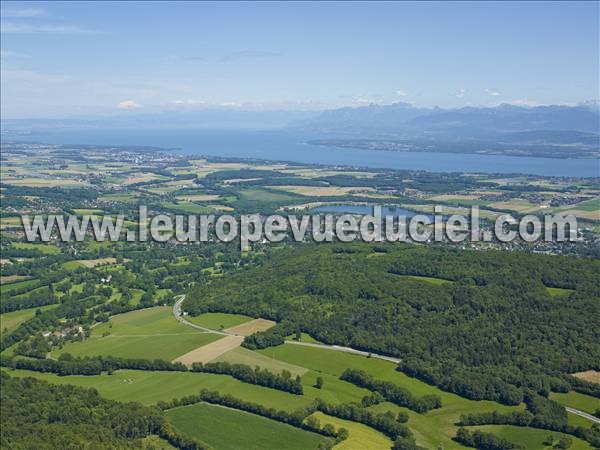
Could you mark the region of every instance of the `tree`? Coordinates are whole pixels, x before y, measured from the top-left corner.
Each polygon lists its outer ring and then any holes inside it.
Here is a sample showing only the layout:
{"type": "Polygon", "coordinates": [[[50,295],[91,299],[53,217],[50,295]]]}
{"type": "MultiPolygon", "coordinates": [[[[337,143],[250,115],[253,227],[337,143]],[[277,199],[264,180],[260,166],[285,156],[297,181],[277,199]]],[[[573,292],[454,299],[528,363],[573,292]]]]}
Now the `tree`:
{"type": "Polygon", "coordinates": [[[319,419],[313,416],[309,416],[306,420],[306,422],[305,422],[307,427],[314,430],[319,430],[320,428],[320,423],[319,419]]]}
{"type": "Polygon", "coordinates": [[[572,443],[572,439],[569,437],[564,436],[566,437],[561,437],[558,442],[554,447],[555,448],[561,450],[565,450],[571,447],[572,443]]]}
{"type": "Polygon", "coordinates": [[[314,387],[318,389],[321,389],[323,386],[324,382],[322,377],[320,376],[318,376],[315,383],[314,387]]]}

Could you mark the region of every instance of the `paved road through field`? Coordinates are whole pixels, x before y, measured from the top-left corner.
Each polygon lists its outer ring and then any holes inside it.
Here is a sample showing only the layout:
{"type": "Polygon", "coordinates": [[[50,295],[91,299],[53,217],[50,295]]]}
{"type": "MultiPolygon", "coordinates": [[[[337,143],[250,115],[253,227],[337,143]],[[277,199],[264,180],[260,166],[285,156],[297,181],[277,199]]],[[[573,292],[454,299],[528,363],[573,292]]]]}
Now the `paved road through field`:
{"type": "Polygon", "coordinates": [[[176,301],[173,307],[173,314],[176,319],[183,324],[206,332],[211,333],[217,334],[225,336],[239,336],[238,334],[206,328],[188,321],[184,317],[181,310],[181,304],[185,299],[185,295],[179,295],[175,297],[176,301]]]}
{"type": "MultiPolygon", "coordinates": [[[[343,352],[387,361],[395,363],[400,363],[401,359],[375,353],[363,351],[344,346],[320,344],[286,340],[285,343],[288,344],[304,346],[330,350],[343,352]]],[[[209,332],[229,336],[239,336],[236,334],[206,328],[192,323],[184,319],[181,310],[181,305],[186,295],[178,295],[173,308],[173,314],[177,320],[186,325],[209,332]]],[[[568,413],[574,414],[596,423],[600,424],[600,419],[588,413],[569,407],[564,407],[568,413]]]]}
{"type": "Polygon", "coordinates": [[[565,407],[566,411],[573,414],[580,416],[598,424],[600,424],[600,418],[594,416],[588,413],[569,407],[565,407]]]}

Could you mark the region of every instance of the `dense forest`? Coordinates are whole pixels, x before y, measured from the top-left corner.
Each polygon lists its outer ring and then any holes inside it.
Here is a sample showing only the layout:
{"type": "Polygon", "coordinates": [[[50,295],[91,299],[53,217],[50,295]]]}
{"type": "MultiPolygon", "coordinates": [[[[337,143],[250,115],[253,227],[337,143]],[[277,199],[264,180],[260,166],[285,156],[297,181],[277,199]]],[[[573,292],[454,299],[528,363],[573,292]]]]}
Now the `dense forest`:
{"type": "Polygon", "coordinates": [[[129,449],[142,448],[141,439],[151,434],[159,435],[179,448],[192,449],[202,449],[208,446],[179,435],[166,420],[160,410],[143,406],[137,403],[121,403],[101,398],[96,390],[77,387],[69,385],[56,385],[31,378],[12,378],[4,372],[0,372],[0,398],[1,418],[0,447],[16,450],[25,449],[129,449]]]}
{"type": "Polygon", "coordinates": [[[273,250],[261,267],[247,267],[222,279],[194,286],[183,307],[192,315],[208,312],[234,312],[277,320],[280,324],[268,331],[247,338],[246,345],[252,349],[280,344],[290,332],[303,331],[325,343],[343,345],[403,358],[399,370],[471,399],[488,399],[515,405],[523,400],[524,391],[530,390],[546,397],[550,391],[585,390],[587,386],[571,385],[569,373],[590,369],[600,369],[600,296],[600,261],[521,253],[462,251],[422,246],[398,245],[381,248],[363,244],[340,247],[333,244],[273,250]],[[565,295],[552,297],[546,287],[567,288],[565,295]]]}

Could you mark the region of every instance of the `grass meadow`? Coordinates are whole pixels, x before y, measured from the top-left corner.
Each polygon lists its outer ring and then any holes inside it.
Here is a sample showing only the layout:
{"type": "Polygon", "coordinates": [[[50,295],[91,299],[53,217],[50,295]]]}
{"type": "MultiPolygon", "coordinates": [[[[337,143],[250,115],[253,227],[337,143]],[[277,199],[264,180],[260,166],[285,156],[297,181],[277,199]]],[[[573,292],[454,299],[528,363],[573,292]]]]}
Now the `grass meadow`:
{"type": "Polygon", "coordinates": [[[62,353],[70,353],[74,356],[108,355],[126,358],[135,358],[172,360],[192,350],[221,338],[220,335],[205,333],[182,324],[175,320],[169,307],[156,307],[147,309],[130,312],[112,317],[109,321],[94,328],[90,337],[84,341],[68,343],[61,349],[54,350],[52,354],[55,358],[62,353]]]}
{"type": "Polygon", "coordinates": [[[327,439],[320,435],[253,414],[219,406],[202,403],[167,410],[166,415],[176,428],[182,433],[205,442],[216,450],[316,450],[320,442],[327,439]]]}

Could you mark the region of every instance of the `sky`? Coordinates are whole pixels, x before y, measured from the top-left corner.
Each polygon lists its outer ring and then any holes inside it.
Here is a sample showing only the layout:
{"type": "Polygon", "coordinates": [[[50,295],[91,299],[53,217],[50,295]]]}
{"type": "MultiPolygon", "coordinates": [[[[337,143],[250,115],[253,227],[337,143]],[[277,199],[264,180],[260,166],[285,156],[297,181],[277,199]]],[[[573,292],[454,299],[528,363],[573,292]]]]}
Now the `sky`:
{"type": "Polygon", "coordinates": [[[2,118],[81,117],[215,107],[269,110],[286,109],[310,110],[379,103],[407,102],[419,106],[461,107],[510,103],[523,105],[570,104],[599,99],[599,2],[486,2],[312,3],[102,2],[1,2],[1,108],[2,118]]]}

